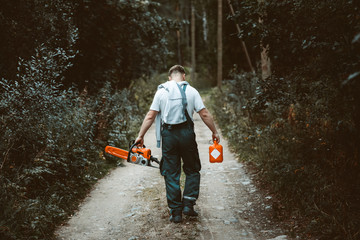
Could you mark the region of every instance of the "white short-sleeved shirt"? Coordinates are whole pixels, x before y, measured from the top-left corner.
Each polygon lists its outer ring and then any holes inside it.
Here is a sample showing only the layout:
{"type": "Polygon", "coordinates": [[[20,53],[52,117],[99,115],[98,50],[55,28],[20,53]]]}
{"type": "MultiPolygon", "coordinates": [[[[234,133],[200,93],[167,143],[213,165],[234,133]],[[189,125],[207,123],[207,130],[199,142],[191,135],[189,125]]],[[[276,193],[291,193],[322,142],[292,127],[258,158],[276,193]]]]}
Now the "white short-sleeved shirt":
{"type": "MultiPolygon", "coordinates": [[[[167,102],[169,98],[169,91],[161,87],[156,93],[153,100],[150,110],[159,111],[161,115],[162,122],[169,124],[177,124],[187,121],[182,111],[178,115],[176,112],[174,116],[166,116],[168,115],[166,107],[167,102]]],[[[194,111],[198,112],[206,107],[205,106],[198,91],[192,87],[188,84],[185,92],[187,100],[187,110],[190,116],[193,120],[194,111]]],[[[187,84],[187,82],[181,82],[177,83],[182,87],[183,84],[187,84]]]]}

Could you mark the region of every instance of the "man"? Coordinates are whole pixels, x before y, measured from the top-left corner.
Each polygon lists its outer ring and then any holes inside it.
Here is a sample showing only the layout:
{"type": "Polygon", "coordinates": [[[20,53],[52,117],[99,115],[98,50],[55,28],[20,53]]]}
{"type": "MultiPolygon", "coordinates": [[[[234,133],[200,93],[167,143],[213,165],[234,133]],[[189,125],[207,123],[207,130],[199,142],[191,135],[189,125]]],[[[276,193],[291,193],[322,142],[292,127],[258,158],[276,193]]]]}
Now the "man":
{"type": "Polygon", "coordinates": [[[197,216],[198,214],[193,207],[199,195],[200,181],[200,172],[201,167],[193,125],[192,117],[195,110],[198,113],[203,121],[212,132],[212,139],[219,142],[220,138],[211,115],[205,107],[198,91],[192,87],[185,80],[185,69],[179,65],[175,65],[169,69],[169,81],[163,84],[159,85],[158,90],[155,95],[149,111],[145,117],[143,122],[136,142],[143,146],[144,136],[156,118],[158,147],[160,147],[160,136],[162,139],[162,158],[160,170],[165,179],[167,202],[171,212],[170,221],[177,223],[182,222],[182,213],[189,216],[197,216]],[[181,158],[183,161],[183,169],[186,176],[183,198],[181,196],[180,182],[181,166],[181,158]],[[161,127],[161,136],[160,133],[160,125],[161,127]]]}

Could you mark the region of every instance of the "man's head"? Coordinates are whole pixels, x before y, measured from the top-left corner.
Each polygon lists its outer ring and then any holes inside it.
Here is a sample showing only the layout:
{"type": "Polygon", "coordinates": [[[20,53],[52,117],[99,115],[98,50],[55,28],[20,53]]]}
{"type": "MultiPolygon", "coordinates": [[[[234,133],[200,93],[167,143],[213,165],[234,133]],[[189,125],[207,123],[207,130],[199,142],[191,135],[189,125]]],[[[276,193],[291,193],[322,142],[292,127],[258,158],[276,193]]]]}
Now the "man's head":
{"type": "Polygon", "coordinates": [[[175,65],[170,68],[168,73],[169,79],[170,80],[174,80],[181,81],[185,80],[185,68],[180,65],[175,65]]]}

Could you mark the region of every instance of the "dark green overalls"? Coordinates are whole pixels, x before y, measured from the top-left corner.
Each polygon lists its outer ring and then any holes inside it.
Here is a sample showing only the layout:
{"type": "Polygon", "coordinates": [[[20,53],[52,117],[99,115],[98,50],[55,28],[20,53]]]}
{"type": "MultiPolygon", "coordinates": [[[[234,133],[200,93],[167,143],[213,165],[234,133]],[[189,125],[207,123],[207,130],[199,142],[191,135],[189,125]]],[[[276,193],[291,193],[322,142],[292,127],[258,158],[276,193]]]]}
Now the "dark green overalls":
{"type": "Polygon", "coordinates": [[[162,139],[162,158],[160,170],[165,179],[167,200],[169,208],[173,211],[176,210],[182,210],[183,206],[193,206],[199,195],[200,181],[200,173],[201,165],[192,121],[186,109],[187,103],[185,94],[186,86],[185,84],[184,90],[179,87],[183,97],[183,103],[184,111],[187,121],[183,123],[174,125],[163,124],[161,133],[162,139]],[[186,176],[184,191],[182,196],[180,186],[181,164],[181,158],[183,161],[183,170],[186,176]]]}

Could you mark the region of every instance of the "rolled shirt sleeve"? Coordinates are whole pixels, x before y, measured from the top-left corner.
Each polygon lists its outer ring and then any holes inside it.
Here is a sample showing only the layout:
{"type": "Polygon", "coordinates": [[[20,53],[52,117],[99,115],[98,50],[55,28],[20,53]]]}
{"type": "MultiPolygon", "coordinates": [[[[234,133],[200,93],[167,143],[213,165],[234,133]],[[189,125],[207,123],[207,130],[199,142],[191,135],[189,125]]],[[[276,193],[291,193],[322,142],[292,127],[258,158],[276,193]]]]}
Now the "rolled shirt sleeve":
{"type": "Polygon", "coordinates": [[[150,110],[158,111],[159,113],[160,109],[160,104],[161,96],[159,95],[161,95],[160,91],[162,90],[158,90],[155,95],[153,99],[153,101],[150,107],[150,110]]]}
{"type": "Polygon", "coordinates": [[[200,95],[198,91],[196,91],[194,104],[194,108],[196,112],[198,112],[205,108],[205,106],[200,95]]]}

